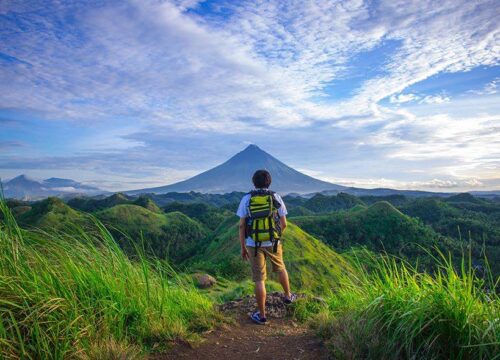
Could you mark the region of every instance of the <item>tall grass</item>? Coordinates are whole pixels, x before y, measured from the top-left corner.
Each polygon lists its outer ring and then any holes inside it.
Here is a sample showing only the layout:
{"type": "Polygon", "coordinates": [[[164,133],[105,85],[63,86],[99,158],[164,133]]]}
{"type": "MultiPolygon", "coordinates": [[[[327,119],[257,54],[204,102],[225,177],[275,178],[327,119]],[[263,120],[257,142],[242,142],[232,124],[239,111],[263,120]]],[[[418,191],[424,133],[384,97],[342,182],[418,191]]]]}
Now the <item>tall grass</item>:
{"type": "Polygon", "coordinates": [[[171,340],[191,338],[197,332],[211,327],[214,315],[212,302],[200,293],[190,284],[184,283],[165,264],[149,262],[139,255],[137,261],[131,262],[116,244],[108,231],[96,220],[94,233],[76,229],[70,234],[53,234],[20,230],[4,202],[0,200],[0,358],[11,359],[19,358],[34,359],[95,358],[128,356],[133,357],[150,348],[163,347],[171,340]]]}
{"type": "Polygon", "coordinates": [[[431,274],[419,272],[416,268],[389,257],[372,256],[370,260],[370,270],[365,270],[366,255],[362,261],[355,261],[357,271],[344,279],[335,293],[327,299],[327,309],[318,315],[315,323],[320,334],[327,339],[335,356],[339,358],[432,359],[494,359],[499,357],[500,345],[500,327],[499,298],[495,290],[497,285],[492,278],[480,279],[476,277],[469,261],[465,258],[460,269],[455,269],[450,259],[440,254],[436,260],[439,264],[437,272],[431,274]]]}

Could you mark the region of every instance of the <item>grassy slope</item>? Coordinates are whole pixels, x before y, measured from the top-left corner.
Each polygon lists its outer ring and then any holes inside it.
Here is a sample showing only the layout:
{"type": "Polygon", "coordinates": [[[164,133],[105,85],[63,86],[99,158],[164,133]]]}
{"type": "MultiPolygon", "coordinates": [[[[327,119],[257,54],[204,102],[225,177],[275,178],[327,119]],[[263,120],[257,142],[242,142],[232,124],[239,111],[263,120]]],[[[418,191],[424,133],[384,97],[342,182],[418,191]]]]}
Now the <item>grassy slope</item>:
{"type": "MultiPolygon", "coordinates": [[[[303,231],[291,222],[284,233],[284,257],[293,287],[297,289],[315,291],[328,291],[335,287],[340,273],[344,272],[347,265],[344,259],[323,243],[303,231]]],[[[240,247],[238,237],[238,227],[234,217],[225,221],[217,230],[215,234],[210,237],[208,247],[202,254],[197,255],[193,261],[195,267],[214,272],[233,279],[243,279],[250,276],[250,269],[248,263],[242,261],[240,257],[240,247]]]]}
{"type": "Polygon", "coordinates": [[[104,224],[109,225],[115,235],[119,240],[122,246],[128,251],[132,251],[134,244],[140,244],[141,240],[141,235],[144,240],[146,251],[152,253],[161,258],[168,258],[174,261],[179,262],[184,260],[193,255],[198,249],[204,245],[203,239],[207,236],[207,232],[205,228],[196,221],[179,212],[173,212],[166,214],[154,212],[140,206],[127,204],[125,205],[119,205],[97,212],[96,215],[104,224]],[[127,237],[119,233],[123,232],[127,237]],[[131,238],[133,244],[127,238],[131,238]]]}
{"type": "Polygon", "coordinates": [[[364,261],[354,264],[356,276],[344,279],[337,291],[328,298],[326,308],[317,315],[313,322],[321,336],[327,340],[335,358],[430,359],[497,359],[500,352],[500,324],[499,320],[500,306],[498,295],[495,291],[496,282],[491,277],[481,280],[474,275],[469,259],[461,261],[460,275],[450,260],[440,254],[436,260],[438,272],[432,275],[424,273],[413,267],[390,258],[374,257],[370,260],[372,264],[372,271],[366,271],[364,261]]]}
{"type": "Polygon", "coordinates": [[[212,303],[189,284],[183,283],[161,262],[150,263],[141,257],[137,263],[131,262],[123,253],[106,230],[96,223],[100,230],[96,237],[82,231],[67,235],[27,232],[19,229],[4,203],[0,202],[0,296],[0,358],[53,359],[80,358],[131,358],[151,346],[165,346],[166,341],[180,338],[189,339],[195,332],[209,328],[213,324],[214,312],[212,303]]]}

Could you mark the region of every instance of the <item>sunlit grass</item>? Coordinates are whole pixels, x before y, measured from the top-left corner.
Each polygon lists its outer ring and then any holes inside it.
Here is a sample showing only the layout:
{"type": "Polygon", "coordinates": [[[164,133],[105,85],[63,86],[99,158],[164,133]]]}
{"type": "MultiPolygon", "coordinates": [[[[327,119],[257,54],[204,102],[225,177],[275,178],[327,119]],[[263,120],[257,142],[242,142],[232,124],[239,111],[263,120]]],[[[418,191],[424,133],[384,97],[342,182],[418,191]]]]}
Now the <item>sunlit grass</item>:
{"type": "Polygon", "coordinates": [[[468,259],[464,258],[460,269],[455,269],[450,259],[439,253],[435,260],[439,265],[437,271],[432,274],[419,272],[416,268],[390,257],[372,256],[370,271],[365,270],[364,261],[354,261],[357,271],[344,279],[335,293],[327,299],[327,308],[316,317],[315,324],[320,334],[327,339],[335,355],[341,358],[397,358],[420,359],[493,359],[499,356],[500,340],[499,298],[495,291],[497,285],[491,277],[483,279],[476,277],[468,259]]]}
{"type": "Polygon", "coordinates": [[[54,359],[73,358],[93,358],[109,352],[131,356],[137,355],[149,348],[164,348],[169,340],[193,338],[195,333],[213,326],[214,311],[212,302],[193,287],[191,283],[184,282],[165,263],[158,261],[152,262],[139,255],[134,263],[125,256],[106,229],[96,220],[94,231],[88,232],[76,228],[69,234],[26,231],[20,229],[4,202],[0,201],[0,358],[54,359]]]}

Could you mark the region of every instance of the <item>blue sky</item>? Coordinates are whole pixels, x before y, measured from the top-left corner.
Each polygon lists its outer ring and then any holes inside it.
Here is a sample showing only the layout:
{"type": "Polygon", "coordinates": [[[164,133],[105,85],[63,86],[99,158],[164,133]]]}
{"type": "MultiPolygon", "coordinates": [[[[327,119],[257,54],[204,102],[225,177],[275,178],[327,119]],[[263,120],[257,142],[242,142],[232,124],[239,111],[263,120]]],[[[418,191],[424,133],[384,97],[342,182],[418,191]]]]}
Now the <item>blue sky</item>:
{"type": "Polygon", "coordinates": [[[173,183],[219,164],[253,142],[293,167],[324,180],[352,186],[454,191],[500,189],[500,12],[497,1],[285,1],[201,1],[193,0],[159,1],[6,1],[0,5],[0,178],[7,179],[23,173],[35,178],[68,177],[110,190],[122,190],[173,183]]]}

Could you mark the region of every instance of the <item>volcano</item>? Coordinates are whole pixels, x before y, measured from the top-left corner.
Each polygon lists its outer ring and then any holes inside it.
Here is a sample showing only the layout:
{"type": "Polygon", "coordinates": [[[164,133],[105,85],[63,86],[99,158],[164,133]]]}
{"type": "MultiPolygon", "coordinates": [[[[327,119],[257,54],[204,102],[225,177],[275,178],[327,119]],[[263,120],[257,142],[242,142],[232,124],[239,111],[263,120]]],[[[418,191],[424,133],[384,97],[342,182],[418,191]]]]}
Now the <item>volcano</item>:
{"type": "Polygon", "coordinates": [[[345,189],[345,187],[320,180],[302,173],[290,167],[255,145],[250,145],[222,164],[188,179],[169,185],[126,192],[129,194],[152,193],[160,194],[170,192],[188,192],[192,191],[204,193],[226,193],[236,191],[250,191],[253,187],[251,180],[253,173],[259,169],[266,169],[272,174],[272,189],[281,193],[297,193],[301,194],[331,190],[337,191],[345,189]]]}

